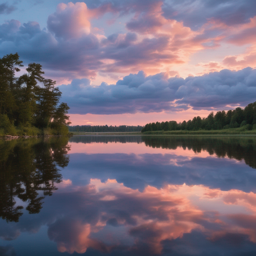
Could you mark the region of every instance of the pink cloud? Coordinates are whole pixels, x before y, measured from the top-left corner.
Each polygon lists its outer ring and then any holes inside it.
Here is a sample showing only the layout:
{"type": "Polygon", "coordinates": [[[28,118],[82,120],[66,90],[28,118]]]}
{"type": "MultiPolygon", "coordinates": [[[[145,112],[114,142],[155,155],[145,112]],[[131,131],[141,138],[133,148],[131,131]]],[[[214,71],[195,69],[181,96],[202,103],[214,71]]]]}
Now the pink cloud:
{"type": "Polygon", "coordinates": [[[254,44],[254,42],[256,38],[256,17],[253,18],[249,20],[251,21],[247,24],[239,26],[230,30],[233,32],[227,39],[228,42],[239,46],[247,44],[254,44]]]}
{"type": "Polygon", "coordinates": [[[49,31],[53,33],[57,36],[65,39],[78,38],[84,35],[89,34],[91,29],[91,25],[89,20],[91,17],[90,11],[88,9],[86,3],[73,3],[71,2],[67,4],[62,3],[58,5],[56,12],[48,17],[47,23],[49,31]]]}
{"type": "Polygon", "coordinates": [[[233,69],[238,70],[247,67],[256,67],[256,51],[252,49],[252,51],[241,55],[235,56],[228,56],[223,60],[223,64],[228,67],[233,69]]]}

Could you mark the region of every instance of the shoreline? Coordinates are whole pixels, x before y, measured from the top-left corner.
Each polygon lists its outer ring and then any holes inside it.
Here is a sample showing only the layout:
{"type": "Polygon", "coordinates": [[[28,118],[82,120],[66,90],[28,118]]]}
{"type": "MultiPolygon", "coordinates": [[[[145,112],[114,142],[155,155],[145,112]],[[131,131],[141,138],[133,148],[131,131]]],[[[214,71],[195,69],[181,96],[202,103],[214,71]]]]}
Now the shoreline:
{"type": "Polygon", "coordinates": [[[256,133],[229,133],[231,134],[223,133],[207,133],[209,134],[197,133],[195,134],[183,133],[176,134],[170,133],[125,133],[127,132],[121,133],[123,132],[115,133],[116,132],[111,133],[101,132],[103,133],[97,132],[95,133],[85,133],[73,134],[73,136],[143,136],[143,137],[147,136],[166,137],[256,137],[256,133]]]}
{"type": "Polygon", "coordinates": [[[3,135],[5,136],[0,136],[0,139],[7,141],[15,140],[19,139],[23,139],[38,138],[53,137],[59,137],[64,136],[71,137],[74,135],[24,135],[20,136],[16,135],[3,135]]]}
{"type": "Polygon", "coordinates": [[[3,140],[7,141],[21,139],[39,138],[54,137],[58,137],[65,136],[70,137],[75,136],[73,137],[80,136],[99,136],[97,137],[104,136],[131,136],[152,137],[216,137],[214,138],[221,137],[233,137],[256,138],[256,133],[197,133],[164,133],[149,133],[127,132],[99,132],[83,133],[79,132],[81,133],[77,133],[66,135],[24,135],[20,136],[14,135],[8,135],[0,136],[0,139],[3,140]]]}

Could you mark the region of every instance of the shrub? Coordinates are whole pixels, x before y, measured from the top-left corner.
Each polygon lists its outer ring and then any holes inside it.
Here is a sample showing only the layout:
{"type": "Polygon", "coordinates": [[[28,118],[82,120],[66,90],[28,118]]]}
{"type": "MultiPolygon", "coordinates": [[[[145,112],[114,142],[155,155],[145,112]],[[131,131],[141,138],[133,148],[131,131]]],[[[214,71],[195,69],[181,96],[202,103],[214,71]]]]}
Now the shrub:
{"type": "Polygon", "coordinates": [[[240,127],[244,127],[243,126],[247,125],[247,122],[244,120],[240,125],[240,127]]]}
{"type": "Polygon", "coordinates": [[[23,136],[23,135],[30,136],[35,136],[40,134],[42,132],[39,129],[33,126],[21,126],[21,125],[17,127],[17,129],[18,135],[23,136]]]}
{"type": "Polygon", "coordinates": [[[3,130],[4,134],[7,135],[7,134],[10,135],[16,135],[17,133],[15,128],[11,123],[8,117],[7,116],[7,115],[0,114],[0,129],[3,130]]]}
{"type": "Polygon", "coordinates": [[[247,130],[252,130],[253,126],[251,124],[247,124],[246,127],[247,130]]]}

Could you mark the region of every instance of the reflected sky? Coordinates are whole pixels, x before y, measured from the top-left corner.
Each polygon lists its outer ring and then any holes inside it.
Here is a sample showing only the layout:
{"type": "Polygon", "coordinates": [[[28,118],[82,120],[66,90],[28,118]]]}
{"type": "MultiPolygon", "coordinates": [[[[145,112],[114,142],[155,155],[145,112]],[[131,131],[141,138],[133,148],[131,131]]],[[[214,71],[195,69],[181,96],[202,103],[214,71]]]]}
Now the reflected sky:
{"type": "MultiPolygon", "coordinates": [[[[0,218],[0,255],[141,255],[256,255],[256,171],[253,160],[247,154],[255,155],[255,140],[246,138],[238,139],[218,138],[206,139],[135,137],[81,137],[72,137],[69,142],[43,142],[31,144],[29,149],[34,153],[32,158],[37,170],[40,166],[41,173],[47,173],[47,182],[51,185],[51,177],[42,156],[58,170],[60,182],[55,183],[56,188],[51,195],[44,196],[40,211],[36,213],[24,211],[17,222],[0,218]],[[38,149],[44,148],[44,153],[38,149]]],[[[16,144],[1,160],[1,166],[13,167],[8,160],[21,144],[16,144]]],[[[22,201],[17,192],[13,199],[15,206],[20,205],[25,209],[29,202],[22,201]]],[[[5,148],[12,148],[6,141],[0,148],[2,156],[5,148]]],[[[5,185],[10,191],[11,183],[6,181],[5,185]]],[[[23,187],[24,178],[18,182],[23,187]]],[[[4,207],[0,210],[4,213],[4,207]]]]}

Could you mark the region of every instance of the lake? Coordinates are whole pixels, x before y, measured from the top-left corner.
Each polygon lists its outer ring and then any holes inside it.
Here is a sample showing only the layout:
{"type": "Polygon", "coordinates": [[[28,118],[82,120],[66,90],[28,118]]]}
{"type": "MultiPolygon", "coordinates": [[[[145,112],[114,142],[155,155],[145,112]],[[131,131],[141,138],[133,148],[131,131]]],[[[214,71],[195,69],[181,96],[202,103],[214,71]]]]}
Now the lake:
{"type": "Polygon", "coordinates": [[[252,137],[185,137],[141,136],[75,136],[69,139],[64,137],[39,139],[0,141],[0,256],[51,255],[134,255],[187,255],[214,256],[218,255],[233,256],[256,255],[256,140],[252,137]]]}

